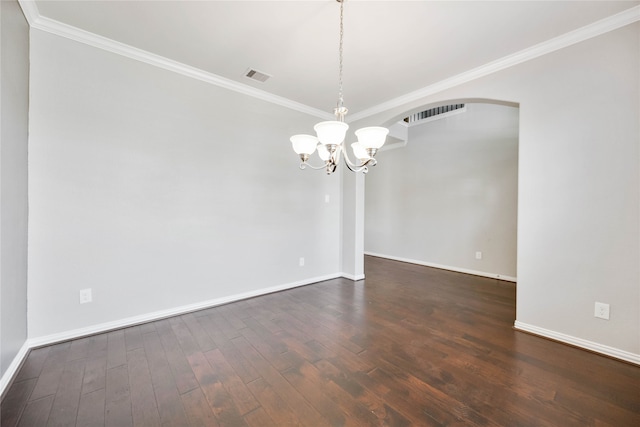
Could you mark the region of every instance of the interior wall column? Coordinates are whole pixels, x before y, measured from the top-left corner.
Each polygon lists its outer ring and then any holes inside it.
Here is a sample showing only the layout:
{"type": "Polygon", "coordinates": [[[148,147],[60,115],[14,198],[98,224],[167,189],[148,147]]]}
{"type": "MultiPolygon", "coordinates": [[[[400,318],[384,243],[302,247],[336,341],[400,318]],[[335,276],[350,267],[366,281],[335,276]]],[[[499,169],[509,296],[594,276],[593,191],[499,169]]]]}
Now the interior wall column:
{"type": "Polygon", "coordinates": [[[343,177],[342,206],[342,271],[345,277],[355,280],[360,280],[364,279],[364,208],[365,186],[365,176],[361,173],[353,173],[347,170],[347,168],[342,168],[343,177]]]}

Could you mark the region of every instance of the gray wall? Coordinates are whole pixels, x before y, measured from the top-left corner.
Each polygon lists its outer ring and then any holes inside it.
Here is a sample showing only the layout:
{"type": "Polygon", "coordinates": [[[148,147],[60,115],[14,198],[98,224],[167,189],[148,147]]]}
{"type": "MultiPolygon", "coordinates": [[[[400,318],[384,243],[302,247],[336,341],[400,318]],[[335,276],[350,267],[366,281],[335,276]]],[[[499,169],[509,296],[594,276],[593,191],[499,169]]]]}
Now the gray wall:
{"type": "Polygon", "coordinates": [[[0,376],[4,374],[27,339],[27,220],[28,216],[27,193],[27,159],[29,76],[29,28],[21,9],[16,1],[0,1],[0,39],[1,43],[0,72],[0,326],[0,376]]]}
{"type": "MultiPolygon", "coordinates": [[[[50,336],[188,304],[336,274],[343,269],[357,276],[361,213],[344,215],[339,201],[358,207],[363,186],[343,180],[350,193],[343,198],[339,176],[299,172],[287,138],[292,134],[307,131],[318,119],[180,76],[34,29],[32,45],[29,195],[29,338],[50,336]],[[94,292],[94,303],[78,305],[78,290],[90,287],[94,292]],[[297,265],[300,256],[307,258],[305,268],[297,265]]],[[[554,337],[640,359],[640,136],[640,66],[639,23],[634,24],[456,87],[439,92],[351,124],[352,128],[393,122],[425,105],[463,98],[504,100],[520,104],[518,195],[517,326],[554,337]],[[593,302],[611,303],[611,321],[593,318],[593,302]]],[[[26,192],[23,188],[25,147],[5,151],[5,47],[6,11],[16,3],[2,2],[2,198],[2,362],[9,361],[4,346],[24,343],[23,280],[8,288],[18,296],[14,315],[6,315],[5,272],[10,258],[25,255],[26,192]],[[18,186],[7,185],[6,172],[16,173],[18,186]],[[15,218],[17,225],[5,234],[5,219],[15,218]],[[19,320],[6,336],[7,318],[19,320]]],[[[24,277],[19,258],[10,277],[24,277]]],[[[379,153],[378,173],[387,153],[379,153]]]]}
{"type": "MultiPolygon", "coordinates": [[[[640,151],[640,23],[634,23],[619,29],[472,81],[405,104],[355,123],[354,127],[384,123],[390,124],[425,105],[453,99],[492,99],[512,102],[520,105],[518,198],[517,301],[516,326],[528,330],[640,363],[640,151]],[[593,317],[595,301],[611,304],[611,319],[607,321],[593,317]]],[[[383,164],[386,153],[381,153],[379,160],[383,164]]]]}
{"type": "Polygon", "coordinates": [[[365,250],[369,253],[494,276],[516,277],[518,122],[518,108],[500,105],[468,103],[465,112],[411,126],[408,133],[408,144],[404,147],[381,152],[379,165],[366,177],[365,250]],[[482,260],[476,260],[476,251],[482,252],[482,260]]]}
{"type": "Polygon", "coordinates": [[[340,273],[340,242],[341,202],[340,177],[300,170],[288,137],[311,128],[319,119],[38,30],[32,30],[32,46],[29,192],[30,206],[29,241],[29,337],[55,339],[70,331],[85,330],[140,316],[275,287],[311,281],[340,273]],[[79,305],[78,293],[85,288],[93,289],[93,303],[79,305]],[[305,267],[299,267],[299,257],[305,257],[305,267]]]}

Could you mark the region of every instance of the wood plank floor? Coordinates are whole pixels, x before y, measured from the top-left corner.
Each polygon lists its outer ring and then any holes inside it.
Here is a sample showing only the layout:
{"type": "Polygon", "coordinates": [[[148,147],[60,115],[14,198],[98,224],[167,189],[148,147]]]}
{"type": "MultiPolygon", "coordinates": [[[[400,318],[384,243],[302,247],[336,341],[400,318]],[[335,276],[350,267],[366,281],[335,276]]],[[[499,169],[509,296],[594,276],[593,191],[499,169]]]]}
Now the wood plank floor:
{"type": "Polygon", "coordinates": [[[513,330],[515,311],[515,284],[375,258],[366,257],[366,282],[338,279],[33,350],[3,400],[1,410],[2,427],[35,426],[305,426],[640,426],[640,368],[513,330]]]}

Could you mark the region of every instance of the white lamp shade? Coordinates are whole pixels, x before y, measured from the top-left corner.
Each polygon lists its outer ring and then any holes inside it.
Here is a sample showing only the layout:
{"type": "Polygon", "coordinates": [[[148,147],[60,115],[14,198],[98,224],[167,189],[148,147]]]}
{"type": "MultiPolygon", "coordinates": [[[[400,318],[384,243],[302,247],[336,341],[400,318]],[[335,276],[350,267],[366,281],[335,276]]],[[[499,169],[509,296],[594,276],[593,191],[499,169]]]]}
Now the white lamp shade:
{"type": "Polygon", "coordinates": [[[389,132],[388,128],[380,127],[367,127],[359,129],[355,132],[358,139],[359,144],[366,149],[379,149],[385,143],[386,137],[389,132]]]}
{"type": "Polygon", "coordinates": [[[304,154],[311,155],[315,151],[318,144],[318,138],[312,135],[298,134],[300,135],[295,135],[290,138],[294,151],[298,154],[304,154]]]}
{"type": "Polygon", "coordinates": [[[328,145],[336,145],[340,144],[344,141],[346,133],[349,127],[346,123],[338,121],[327,121],[318,123],[313,127],[321,144],[328,145]]]}
{"type": "Polygon", "coordinates": [[[370,156],[362,145],[358,143],[352,143],[351,146],[353,150],[355,157],[363,161],[370,159],[370,156]]]}
{"type": "Polygon", "coordinates": [[[330,154],[326,147],[324,145],[320,144],[319,144],[317,148],[319,157],[321,158],[321,160],[326,162],[330,158],[330,154]]]}

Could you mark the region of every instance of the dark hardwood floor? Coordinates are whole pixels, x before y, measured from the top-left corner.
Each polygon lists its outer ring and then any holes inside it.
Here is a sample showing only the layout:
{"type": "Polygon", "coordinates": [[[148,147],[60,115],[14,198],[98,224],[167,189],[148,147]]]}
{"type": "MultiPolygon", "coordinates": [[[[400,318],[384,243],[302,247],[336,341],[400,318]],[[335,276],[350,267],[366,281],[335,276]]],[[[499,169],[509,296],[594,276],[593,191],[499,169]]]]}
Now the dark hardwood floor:
{"type": "Polygon", "coordinates": [[[366,257],[366,282],[338,279],[33,350],[1,403],[2,427],[21,426],[286,426],[290,425],[325,426],[640,426],[640,368],[513,330],[515,311],[515,284],[375,258],[366,257]]]}

